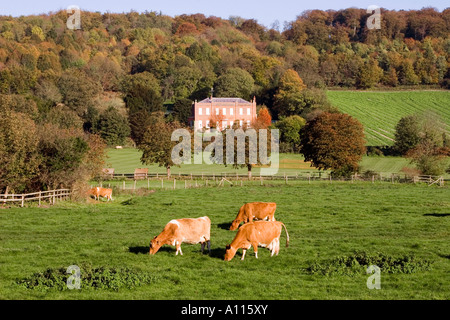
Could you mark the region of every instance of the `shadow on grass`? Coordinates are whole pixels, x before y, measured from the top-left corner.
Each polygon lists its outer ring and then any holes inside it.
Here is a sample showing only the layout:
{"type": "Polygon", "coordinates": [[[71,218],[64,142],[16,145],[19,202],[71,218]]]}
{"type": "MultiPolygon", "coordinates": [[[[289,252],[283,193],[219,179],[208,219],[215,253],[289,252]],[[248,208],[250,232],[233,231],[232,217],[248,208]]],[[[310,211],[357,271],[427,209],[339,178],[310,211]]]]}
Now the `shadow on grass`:
{"type": "MultiPolygon", "coordinates": [[[[128,250],[130,253],[139,254],[149,254],[149,246],[131,246],[133,247],[129,247],[128,250]]],[[[157,251],[160,252],[175,252],[175,249],[168,246],[163,246],[157,251]]]]}
{"type": "Polygon", "coordinates": [[[224,248],[212,248],[210,253],[210,257],[215,258],[217,258],[223,260],[225,255],[226,249],[224,248]]]}
{"type": "Polygon", "coordinates": [[[128,250],[130,253],[139,254],[148,254],[149,252],[149,247],[147,246],[131,246],[133,247],[129,247],[128,250]]]}
{"type": "Polygon", "coordinates": [[[227,223],[223,223],[217,224],[218,227],[225,230],[229,230],[230,226],[231,226],[231,222],[225,222],[227,223]]]}
{"type": "Polygon", "coordinates": [[[426,213],[428,214],[424,214],[424,216],[442,217],[450,216],[450,213],[426,213]]]}

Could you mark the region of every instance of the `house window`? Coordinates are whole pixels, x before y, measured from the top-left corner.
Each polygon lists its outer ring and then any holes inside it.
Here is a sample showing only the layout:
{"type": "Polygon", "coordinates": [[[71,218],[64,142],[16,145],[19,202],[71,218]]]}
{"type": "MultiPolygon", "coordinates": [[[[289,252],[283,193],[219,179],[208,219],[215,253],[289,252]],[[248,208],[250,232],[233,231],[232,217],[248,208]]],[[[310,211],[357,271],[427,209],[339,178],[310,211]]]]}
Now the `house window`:
{"type": "Polygon", "coordinates": [[[239,114],[242,115],[243,115],[243,108],[240,108],[239,110],[239,114]]]}
{"type": "Polygon", "coordinates": [[[222,129],[225,129],[227,126],[227,121],[223,121],[222,124],[222,129]]]}
{"type": "Polygon", "coordinates": [[[226,108],[223,108],[223,115],[226,115],[226,108]]]}
{"type": "Polygon", "coordinates": [[[219,110],[220,109],[216,108],[216,115],[219,115],[219,110]]]}
{"type": "Polygon", "coordinates": [[[247,120],[247,127],[250,127],[250,120],[247,120]]]}
{"type": "Polygon", "coordinates": [[[210,109],[208,108],[206,108],[206,115],[210,115],[210,109]]]}
{"type": "Polygon", "coordinates": [[[242,127],[243,125],[243,120],[240,120],[239,122],[239,126],[242,127]]]}
{"type": "Polygon", "coordinates": [[[250,115],[250,108],[247,108],[247,115],[250,115]]]}
{"type": "Polygon", "coordinates": [[[198,128],[201,129],[202,129],[203,126],[202,121],[203,120],[199,120],[198,123],[198,128]]]}
{"type": "Polygon", "coordinates": [[[210,120],[206,120],[206,128],[208,128],[209,130],[210,126],[210,120]]]}
{"type": "Polygon", "coordinates": [[[199,115],[202,115],[202,108],[199,108],[199,115]]]}
{"type": "Polygon", "coordinates": [[[231,108],[230,111],[230,115],[233,115],[233,108],[231,108]]]}

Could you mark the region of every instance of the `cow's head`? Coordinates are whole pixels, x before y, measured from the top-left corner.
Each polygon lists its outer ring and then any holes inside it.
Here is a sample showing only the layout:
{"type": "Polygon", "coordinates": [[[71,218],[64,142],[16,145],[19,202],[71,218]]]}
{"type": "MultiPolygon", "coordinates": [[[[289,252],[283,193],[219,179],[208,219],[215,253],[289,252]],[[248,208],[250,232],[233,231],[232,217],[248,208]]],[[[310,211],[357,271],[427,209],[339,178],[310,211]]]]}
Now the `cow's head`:
{"type": "Polygon", "coordinates": [[[226,248],[225,256],[224,257],[224,261],[228,261],[232,260],[236,253],[236,249],[234,249],[230,246],[232,245],[227,245],[226,248]]]}
{"type": "Polygon", "coordinates": [[[153,255],[154,254],[156,253],[163,244],[158,238],[156,235],[151,241],[150,244],[149,254],[153,255]]]}
{"type": "Polygon", "coordinates": [[[229,229],[229,230],[233,230],[232,231],[237,229],[239,226],[241,222],[241,220],[236,219],[234,220],[233,220],[229,229]]]}

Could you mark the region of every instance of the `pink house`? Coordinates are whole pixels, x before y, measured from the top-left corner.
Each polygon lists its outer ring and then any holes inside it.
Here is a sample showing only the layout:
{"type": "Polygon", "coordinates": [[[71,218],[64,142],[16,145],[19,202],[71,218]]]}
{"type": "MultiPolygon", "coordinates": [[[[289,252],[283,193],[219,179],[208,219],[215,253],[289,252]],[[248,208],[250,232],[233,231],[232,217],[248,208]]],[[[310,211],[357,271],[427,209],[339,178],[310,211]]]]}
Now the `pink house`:
{"type": "Polygon", "coordinates": [[[218,128],[218,130],[222,130],[232,126],[235,121],[239,121],[240,126],[246,125],[250,126],[251,122],[257,118],[256,109],[256,101],[255,96],[251,102],[250,102],[240,98],[222,98],[210,97],[198,102],[195,100],[193,107],[193,113],[189,120],[191,125],[195,131],[204,129],[208,130],[212,127],[218,128]],[[212,120],[215,124],[211,123],[212,120]]]}

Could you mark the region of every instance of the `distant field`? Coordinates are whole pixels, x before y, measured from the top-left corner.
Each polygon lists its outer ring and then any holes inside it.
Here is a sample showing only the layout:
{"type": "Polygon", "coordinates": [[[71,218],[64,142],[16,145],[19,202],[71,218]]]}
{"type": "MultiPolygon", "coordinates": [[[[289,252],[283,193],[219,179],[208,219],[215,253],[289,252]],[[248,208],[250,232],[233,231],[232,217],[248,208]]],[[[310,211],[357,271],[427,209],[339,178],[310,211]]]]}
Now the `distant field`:
{"type": "Polygon", "coordinates": [[[421,113],[430,110],[439,115],[446,124],[446,130],[450,132],[450,91],[397,91],[381,92],[359,91],[328,91],[327,95],[332,104],[337,107],[343,112],[347,113],[355,117],[364,125],[367,141],[367,145],[373,146],[380,145],[392,145],[394,141],[395,126],[403,116],[421,113]]]}
{"type": "MultiPolygon", "coordinates": [[[[136,168],[149,168],[149,172],[157,173],[166,173],[165,169],[156,165],[148,166],[141,164],[140,159],[141,153],[138,149],[108,149],[108,158],[106,162],[108,167],[114,168],[116,173],[133,173],[136,168]]],[[[408,160],[400,157],[369,157],[365,156],[361,163],[361,171],[371,170],[383,174],[399,173],[402,168],[411,166],[408,160]]],[[[299,154],[280,154],[279,176],[285,174],[292,175],[310,172],[318,172],[318,170],[311,167],[309,162],[304,162],[304,157],[299,154]]],[[[174,167],[170,170],[173,174],[182,173],[204,174],[213,173],[233,173],[246,174],[246,168],[236,170],[230,166],[226,167],[223,165],[198,165],[192,164],[190,165],[183,165],[180,167],[174,167]]],[[[253,175],[259,175],[259,168],[253,168],[253,175]]]]}

